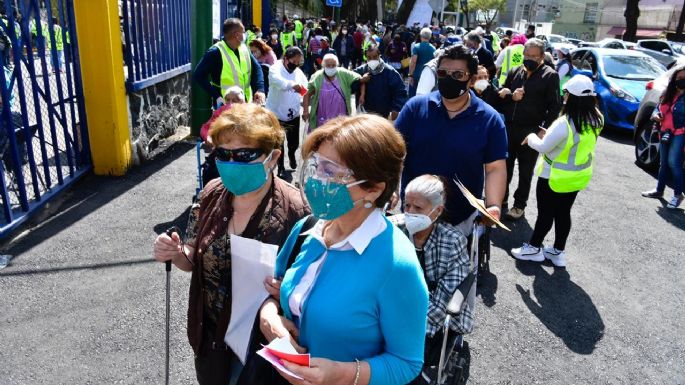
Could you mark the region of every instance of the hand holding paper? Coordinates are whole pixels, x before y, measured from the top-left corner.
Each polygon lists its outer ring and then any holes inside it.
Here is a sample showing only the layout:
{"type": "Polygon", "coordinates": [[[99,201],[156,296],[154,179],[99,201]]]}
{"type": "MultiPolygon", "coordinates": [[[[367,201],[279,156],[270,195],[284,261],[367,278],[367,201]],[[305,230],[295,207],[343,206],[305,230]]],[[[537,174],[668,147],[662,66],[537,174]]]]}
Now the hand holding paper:
{"type": "Polygon", "coordinates": [[[454,179],[454,182],[462,193],[466,198],[471,205],[479,211],[482,215],[493,223],[497,226],[506,230],[511,231],[508,227],[504,225],[501,221],[490,214],[485,206],[483,201],[475,197],[458,179],[454,179]]]}
{"type": "Polygon", "coordinates": [[[269,344],[257,352],[257,354],[264,358],[279,370],[298,379],[302,379],[303,378],[291,372],[283,366],[282,361],[287,361],[302,366],[310,367],[310,354],[299,354],[290,342],[289,337],[281,337],[276,339],[275,339],[269,344]]]}

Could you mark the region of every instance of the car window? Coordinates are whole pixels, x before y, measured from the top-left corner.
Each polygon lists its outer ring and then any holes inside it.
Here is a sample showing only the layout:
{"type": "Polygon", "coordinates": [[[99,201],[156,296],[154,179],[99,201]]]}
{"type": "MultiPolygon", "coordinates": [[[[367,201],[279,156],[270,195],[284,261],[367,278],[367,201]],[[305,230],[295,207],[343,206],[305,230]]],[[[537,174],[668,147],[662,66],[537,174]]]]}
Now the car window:
{"type": "Polygon", "coordinates": [[[586,53],[588,51],[582,50],[577,50],[579,51],[575,51],[572,55],[572,62],[574,67],[577,68],[581,68],[581,60],[586,53]]]}
{"type": "Polygon", "coordinates": [[[605,45],[605,48],[616,49],[622,49],[624,48],[621,43],[617,42],[612,42],[605,45]]]}
{"type": "Polygon", "coordinates": [[[665,49],[671,50],[666,42],[658,41],[644,41],[646,42],[642,42],[642,47],[652,50],[658,51],[660,52],[665,49]]]}
{"type": "Polygon", "coordinates": [[[604,57],[604,70],[607,76],[621,79],[640,80],[652,80],[659,76],[664,72],[662,67],[651,57],[647,58],[636,56],[631,56],[611,55],[604,57]]]}

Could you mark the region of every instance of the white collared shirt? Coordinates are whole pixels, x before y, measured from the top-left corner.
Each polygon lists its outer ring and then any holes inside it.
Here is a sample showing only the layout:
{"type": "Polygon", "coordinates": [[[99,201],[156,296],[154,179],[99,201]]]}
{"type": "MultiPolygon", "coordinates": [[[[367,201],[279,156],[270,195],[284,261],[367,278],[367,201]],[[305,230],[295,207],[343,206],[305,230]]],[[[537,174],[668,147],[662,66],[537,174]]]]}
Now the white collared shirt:
{"type": "MultiPolygon", "coordinates": [[[[360,226],[351,233],[346,238],[326,249],[320,258],[310,264],[300,282],[297,284],[289,298],[289,304],[291,311],[294,316],[301,317],[302,307],[308,296],[328,255],[328,250],[337,250],[341,251],[354,250],[361,255],[375,237],[381,234],[387,228],[387,224],[383,215],[380,209],[375,209],[364,221],[360,226]]],[[[325,242],[323,236],[323,230],[327,221],[319,220],[312,229],[304,233],[311,236],[325,246],[325,242]]]]}

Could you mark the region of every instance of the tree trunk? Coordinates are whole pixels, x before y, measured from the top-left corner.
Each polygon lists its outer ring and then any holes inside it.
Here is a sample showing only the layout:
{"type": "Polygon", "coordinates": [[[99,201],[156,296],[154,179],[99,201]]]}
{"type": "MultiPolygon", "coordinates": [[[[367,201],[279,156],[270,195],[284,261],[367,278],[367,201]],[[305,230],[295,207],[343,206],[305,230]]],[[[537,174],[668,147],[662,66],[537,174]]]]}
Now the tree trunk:
{"type": "Polygon", "coordinates": [[[628,41],[635,42],[638,24],[638,19],[640,15],[639,4],[638,6],[639,0],[628,0],[626,5],[626,9],[624,13],[626,20],[626,29],[623,35],[623,40],[628,41]]]}
{"type": "Polygon", "coordinates": [[[676,33],[674,40],[677,41],[683,41],[683,37],[682,35],[684,27],[685,21],[685,0],[683,2],[683,7],[680,14],[679,21],[677,26],[676,33]]]}

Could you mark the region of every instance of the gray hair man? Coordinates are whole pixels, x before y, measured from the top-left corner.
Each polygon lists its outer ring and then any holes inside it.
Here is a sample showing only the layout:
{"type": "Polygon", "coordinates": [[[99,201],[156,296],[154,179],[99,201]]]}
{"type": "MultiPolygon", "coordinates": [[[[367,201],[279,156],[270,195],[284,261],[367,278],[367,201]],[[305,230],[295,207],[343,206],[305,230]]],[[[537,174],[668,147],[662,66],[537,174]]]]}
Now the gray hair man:
{"type": "Polygon", "coordinates": [[[422,70],[427,63],[434,58],[435,47],[429,43],[432,36],[432,31],[428,28],[423,28],[420,32],[420,36],[421,42],[413,46],[409,68],[409,82],[410,86],[409,91],[409,97],[415,96],[418,84],[420,80],[422,70]]]}
{"type": "Polygon", "coordinates": [[[492,79],[496,72],[495,61],[492,53],[483,47],[483,40],[482,35],[476,31],[472,31],[464,36],[464,43],[467,47],[471,49],[474,55],[478,57],[479,64],[484,66],[488,70],[489,78],[492,79]]]}
{"type": "MultiPolygon", "coordinates": [[[[515,163],[518,158],[519,176],[518,186],[514,194],[514,205],[504,216],[515,221],[523,216],[529,195],[533,172],[538,153],[526,145],[521,144],[524,138],[531,133],[539,133],[544,136],[544,127],[549,127],[553,121],[557,118],[561,108],[561,102],[559,92],[559,74],[549,66],[544,65],[545,46],[543,41],[534,38],[527,41],[524,47],[524,58],[523,65],[511,70],[499,94],[502,99],[502,110],[504,114],[509,146],[509,155],[507,159],[507,186],[511,183],[515,163]]],[[[503,210],[508,204],[508,188],[503,201],[503,210]]]]}

